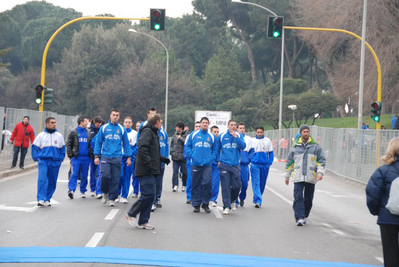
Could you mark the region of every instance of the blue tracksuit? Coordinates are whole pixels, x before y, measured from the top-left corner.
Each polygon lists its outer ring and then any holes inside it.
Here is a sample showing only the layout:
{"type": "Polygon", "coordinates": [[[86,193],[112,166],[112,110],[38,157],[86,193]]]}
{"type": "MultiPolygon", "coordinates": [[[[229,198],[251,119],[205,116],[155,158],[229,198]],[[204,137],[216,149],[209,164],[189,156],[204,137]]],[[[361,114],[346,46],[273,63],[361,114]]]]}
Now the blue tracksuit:
{"type": "Polygon", "coordinates": [[[137,142],[136,144],[137,138],[137,131],[133,130],[131,128],[127,129],[126,128],[128,138],[132,153],[131,155],[127,155],[125,153],[122,159],[122,163],[121,174],[118,187],[118,195],[121,195],[122,198],[126,198],[128,197],[130,185],[131,177],[134,172],[134,165],[135,159],[137,152],[137,142]],[[131,160],[131,165],[127,167],[127,160],[128,156],[130,156],[131,160]]]}
{"type": "Polygon", "coordinates": [[[128,138],[126,129],[118,123],[114,124],[110,122],[101,127],[96,137],[95,148],[94,152],[95,156],[101,155],[101,191],[106,194],[109,194],[109,200],[114,201],[118,196],[118,186],[120,177],[123,153],[130,156],[132,153],[128,138]],[[121,150],[123,145],[123,151],[121,150]]]}
{"type": "MultiPolygon", "coordinates": [[[[91,159],[90,162],[90,186],[91,192],[96,192],[96,187],[98,167],[100,165],[95,165],[94,163],[94,159],[91,159]]],[[[90,133],[92,141],[91,144],[93,151],[94,151],[95,142],[93,142],[93,140],[97,134],[100,128],[96,128],[94,122],[90,124],[90,133]]]]}
{"type": "Polygon", "coordinates": [[[88,182],[88,174],[90,162],[91,160],[89,156],[89,148],[87,132],[85,128],[78,126],[76,130],[78,136],[79,148],[79,152],[77,158],[71,157],[71,175],[70,179],[68,183],[69,191],[75,192],[77,185],[78,176],[79,172],[81,173],[80,193],[84,193],[88,190],[86,189],[88,182]]]}
{"type": "MultiPolygon", "coordinates": [[[[248,186],[249,179],[250,175],[249,170],[249,165],[251,162],[253,155],[253,150],[251,150],[252,144],[251,137],[244,135],[243,134],[246,145],[245,149],[240,151],[240,170],[241,186],[241,190],[239,195],[239,199],[243,202],[246,198],[246,193],[248,186]]],[[[238,199],[236,200],[237,204],[238,204],[238,199]]]]}
{"type": "MultiPolygon", "coordinates": [[[[92,189],[92,192],[95,191],[97,196],[102,194],[101,187],[101,161],[100,159],[99,165],[95,165],[93,160],[93,164],[97,167],[95,169],[93,168],[90,169],[95,172],[92,175],[92,171],[90,174],[90,180],[92,180],[92,178],[95,182],[95,187],[93,191],[92,189]]],[[[92,139],[91,144],[93,151],[94,151],[96,140],[97,135],[94,135],[96,136],[92,139]]]]}
{"type": "Polygon", "coordinates": [[[187,174],[186,187],[186,195],[187,201],[191,201],[191,185],[192,181],[191,176],[191,159],[187,154],[187,150],[185,145],[184,148],[183,154],[186,161],[187,174]]]}
{"type": "Polygon", "coordinates": [[[240,191],[241,186],[240,171],[240,150],[245,149],[246,145],[243,138],[242,134],[238,132],[234,133],[238,136],[236,138],[227,131],[227,132],[220,134],[217,142],[220,153],[217,159],[220,163],[219,167],[220,173],[220,178],[222,191],[223,205],[224,208],[231,208],[231,203],[236,200],[240,191]]]}
{"type": "Polygon", "coordinates": [[[220,172],[217,161],[214,161],[212,164],[212,192],[211,201],[217,203],[218,193],[219,195],[220,181],[220,172]]]}
{"type": "Polygon", "coordinates": [[[185,148],[186,150],[187,156],[191,158],[192,167],[191,174],[192,174],[191,193],[192,205],[197,208],[201,204],[208,205],[211,198],[212,190],[212,162],[216,159],[218,151],[217,148],[218,148],[215,136],[207,131],[201,129],[191,133],[186,140],[185,148]],[[202,190],[202,197],[201,194],[201,188],[202,190]]]}
{"type": "MultiPolygon", "coordinates": [[[[160,155],[163,157],[168,158],[169,156],[169,151],[168,136],[166,132],[162,128],[158,131],[158,135],[160,147],[160,155]]],[[[162,193],[162,186],[164,173],[165,167],[165,163],[161,163],[161,174],[155,177],[156,179],[156,191],[153,204],[160,200],[162,193]]]]}
{"type": "Polygon", "coordinates": [[[31,155],[33,160],[38,162],[38,184],[37,201],[50,201],[55,191],[58,177],[59,169],[61,164],[65,157],[65,144],[63,136],[57,131],[50,133],[46,129],[38,135],[37,135],[32,145],[31,155]]]}
{"type": "Polygon", "coordinates": [[[273,146],[269,138],[263,136],[260,140],[258,137],[252,138],[252,149],[254,154],[251,165],[251,171],[253,194],[254,192],[253,203],[261,205],[262,203],[262,196],[265,188],[270,166],[271,166],[274,160],[273,146]]]}

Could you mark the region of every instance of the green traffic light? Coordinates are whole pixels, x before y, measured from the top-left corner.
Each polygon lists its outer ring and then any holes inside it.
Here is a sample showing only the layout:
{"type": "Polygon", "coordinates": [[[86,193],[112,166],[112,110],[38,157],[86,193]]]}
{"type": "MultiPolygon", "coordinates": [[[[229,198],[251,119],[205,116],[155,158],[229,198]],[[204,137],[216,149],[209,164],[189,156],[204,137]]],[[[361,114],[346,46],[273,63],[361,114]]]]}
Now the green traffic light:
{"type": "Polygon", "coordinates": [[[380,116],[372,116],[372,118],[375,122],[379,122],[380,120],[380,116]]]}
{"type": "Polygon", "coordinates": [[[37,103],[35,104],[41,104],[41,99],[40,98],[36,98],[35,102],[37,103]]]}
{"type": "Polygon", "coordinates": [[[273,32],[273,37],[277,38],[278,37],[280,36],[280,33],[278,32],[273,32]]]}
{"type": "Polygon", "coordinates": [[[159,30],[160,28],[160,24],[155,24],[154,27],[155,30],[159,30]]]}

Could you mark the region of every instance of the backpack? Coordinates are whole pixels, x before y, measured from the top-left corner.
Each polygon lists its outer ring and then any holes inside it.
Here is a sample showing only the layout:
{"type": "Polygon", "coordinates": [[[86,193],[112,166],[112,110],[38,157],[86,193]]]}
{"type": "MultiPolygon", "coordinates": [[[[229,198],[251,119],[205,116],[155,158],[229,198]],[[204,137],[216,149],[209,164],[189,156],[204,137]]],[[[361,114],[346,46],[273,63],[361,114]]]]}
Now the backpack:
{"type": "MultiPolygon", "coordinates": [[[[395,178],[391,184],[388,201],[386,206],[384,207],[388,209],[391,214],[399,216],[399,176],[396,178],[395,178]]],[[[399,170],[394,166],[394,167],[398,172],[399,174],[399,170]]]]}

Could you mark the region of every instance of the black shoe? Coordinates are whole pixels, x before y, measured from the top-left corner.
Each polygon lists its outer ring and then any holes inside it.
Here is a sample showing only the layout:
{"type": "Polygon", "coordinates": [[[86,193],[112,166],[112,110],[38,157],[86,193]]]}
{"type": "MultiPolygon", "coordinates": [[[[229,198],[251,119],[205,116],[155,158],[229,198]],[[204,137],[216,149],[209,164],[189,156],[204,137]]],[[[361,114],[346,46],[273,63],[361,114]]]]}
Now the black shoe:
{"type": "Polygon", "coordinates": [[[202,207],[206,213],[211,213],[211,210],[210,210],[208,205],[202,204],[202,207]]]}
{"type": "Polygon", "coordinates": [[[19,166],[21,167],[19,168],[23,170],[25,168],[23,166],[19,166]]]}
{"type": "Polygon", "coordinates": [[[186,203],[187,204],[191,204],[192,203],[191,200],[187,200],[186,203]]]}
{"type": "Polygon", "coordinates": [[[244,200],[241,200],[240,202],[240,206],[243,207],[244,205],[244,200]]]}
{"type": "Polygon", "coordinates": [[[68,194],[69,198],[71,199],[75,198],[74,197],[73,191],[69,191],[68,194]]]}
{"type": "Polygon", "coordinates": [[[198,213],[200,212],[200,206],[197,206],[196,208],[195,206],[193,212],[198,213]]]}
{"type": "Polygon", "coordinates": [[[155,204],[156,208],[162,208],[162,204],[160,202],[156,202],[155,204]]]}

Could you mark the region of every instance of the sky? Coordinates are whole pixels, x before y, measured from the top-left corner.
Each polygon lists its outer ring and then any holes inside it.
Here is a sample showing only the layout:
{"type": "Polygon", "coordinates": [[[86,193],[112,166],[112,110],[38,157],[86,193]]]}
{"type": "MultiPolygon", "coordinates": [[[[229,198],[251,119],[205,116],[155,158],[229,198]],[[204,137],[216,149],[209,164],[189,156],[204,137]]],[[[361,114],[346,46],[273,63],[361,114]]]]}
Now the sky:
{"type": "MultiPolygon", "coordinates": [[[[117,17],[130,18],[138,18],[149,17],[150,8],[162,8],[166,9],[166,16],[173,17],[180,17],[184,14],[191,14],[193,10],[191,3],[191,0],[110,0],[96,0],[98,1],[90,0],[46,0],[46,2],[65,8],[72,8],[79,12],[83,12],[83,16],[92,16],[105,13],[113,15],[117,17]]],[[[24,0],[3,0],[0,6],[0,12],[12,9],[15,5],[23,4],[30,1],[24,0]]]]}

